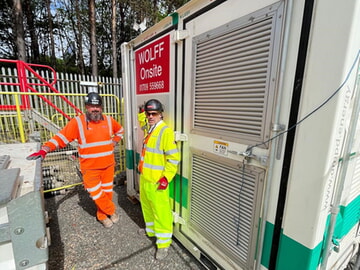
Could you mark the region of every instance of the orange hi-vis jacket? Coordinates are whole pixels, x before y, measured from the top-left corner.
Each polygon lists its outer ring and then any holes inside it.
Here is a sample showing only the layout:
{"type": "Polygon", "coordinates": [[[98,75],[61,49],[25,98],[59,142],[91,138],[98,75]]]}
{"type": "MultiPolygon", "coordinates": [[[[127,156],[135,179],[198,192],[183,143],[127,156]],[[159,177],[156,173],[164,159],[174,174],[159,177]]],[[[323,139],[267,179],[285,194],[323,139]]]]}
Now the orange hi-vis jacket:
{"type": "Polygon", "coordinates": [[[82,115],[71,119],[67,125],[47,142],[43,144],[52,151],[58,148],[62,148],[76,139],[78,143],[78,150],[81,170],[92,169],[101,169],[109,166],[115,164],[115,160],[113,152],[114,150],[114,142],[118,142],[123,138],[124,131],[122,126],[110,116],[103,115],[103,119],[97,122],[94,122],[87,119],[86,115],[82,115]]]}

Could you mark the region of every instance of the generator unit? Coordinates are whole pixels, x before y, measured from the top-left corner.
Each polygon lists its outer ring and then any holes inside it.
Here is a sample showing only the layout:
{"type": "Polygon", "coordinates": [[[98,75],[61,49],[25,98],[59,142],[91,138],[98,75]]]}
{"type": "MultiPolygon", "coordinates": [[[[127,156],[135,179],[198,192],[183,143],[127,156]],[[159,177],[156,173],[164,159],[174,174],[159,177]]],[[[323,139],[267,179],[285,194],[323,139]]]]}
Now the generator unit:
{"type": "Polygon", "coordinates": [[[130,197],[139,198],[139,175],[137,167],[144,136],[137,119],[138,107],[154,97],[164,104],[164,120],[175,132],[177,145],[181,153],[181,164],[170,186],[174,219],[174,236],[200,261],[209,269],[277,269],[282,270],[345,269],[352,259],[354,263],[359,248],[360,190],[360,129],[359,122],[360,100],[359,73],[360,31],[360,1],[310,0],[256,0],[192,0],[172,14],[128,42],[122,44],[122,78],[124,91],[126,144],[127,190],[130,197]]]}

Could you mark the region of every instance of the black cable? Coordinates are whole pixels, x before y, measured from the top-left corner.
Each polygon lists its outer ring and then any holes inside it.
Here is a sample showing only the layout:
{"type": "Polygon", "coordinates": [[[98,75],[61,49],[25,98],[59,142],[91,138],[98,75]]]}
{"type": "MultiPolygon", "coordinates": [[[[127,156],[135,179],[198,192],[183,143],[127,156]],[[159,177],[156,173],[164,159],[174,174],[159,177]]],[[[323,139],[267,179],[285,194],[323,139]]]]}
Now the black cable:
{"type": "Polygon", "coordinates": [[[242,193],[245,180],[245,162],[243,162],[242,171],[242,176],[240,177],[242,181],[241,181],[238,198],[238,219],[237,221],[235,217],[234,220],[235,218],[236,230],[236,245],[239,246],[240,244],[240,233],[241,213],[241,193],[242,193]]]}
{"type": "Polygon", "coordinates": [[[335,92],[328,97],[325,101],[316,108],[301,119],[289,128],[288,129],[281,132],[265,141],[252,146],[248,147],[245,152],[251,152],[252,149],[259,146],[267,143],[288,132],[297,126],[328,103],[343,87],[348,80],[358,60],[360,54],[360,50],[359,50],[351,67],[345,79],[341,85],[337,88],[335,92]]]}

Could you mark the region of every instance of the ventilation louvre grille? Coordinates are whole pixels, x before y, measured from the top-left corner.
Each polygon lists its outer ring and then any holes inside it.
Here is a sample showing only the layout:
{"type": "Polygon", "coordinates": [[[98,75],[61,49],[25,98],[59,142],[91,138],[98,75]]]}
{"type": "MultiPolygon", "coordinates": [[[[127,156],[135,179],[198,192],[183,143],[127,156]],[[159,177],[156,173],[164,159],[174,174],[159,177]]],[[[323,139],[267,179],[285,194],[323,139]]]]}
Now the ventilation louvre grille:
{"type": "Polygon", "coordinates": [[[234,137],[247,137],[259,142],[264,140],[264,135],[268,97],[271,60],[273,37],[273,17],[269,16],[250,25],[244,26],[213,37],[210,33],[195,43],[196,48],[194,107],[194,128],[201,131],[215,133],[220,131],[234,137]]]}
{"type": "Polygon", "coordinates": [[[213,242],[218,244],[231,256],[240,263],[247,264],[253,231],[256,227],[255,220],[256,197],[260,173],[244,169],[234,167],[211,160],[203,156],[193,155],[192,187],[191,188],[191,222],[196,228],[213,242]]]}

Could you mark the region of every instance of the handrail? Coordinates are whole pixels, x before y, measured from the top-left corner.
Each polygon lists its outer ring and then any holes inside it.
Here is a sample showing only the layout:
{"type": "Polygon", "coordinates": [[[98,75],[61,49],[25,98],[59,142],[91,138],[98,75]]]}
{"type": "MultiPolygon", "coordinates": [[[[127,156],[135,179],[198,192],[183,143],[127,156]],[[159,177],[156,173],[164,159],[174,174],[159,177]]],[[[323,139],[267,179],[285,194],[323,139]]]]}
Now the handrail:
{"type": "MultiPolygon", "coordinates": [[[[20,92],[28,92],[28,90],[35,93],[41,93],[32,86],[44,86],[49,88],[53,92],[59,94],[59,97],[65,101],[70,107],[74,109],[77,114],[82,114],[83,112],[79,109],[69,100],[65,96],[60,94],[60,92],[55,89],[54,86],[57,80],[56,73],[54,69],[50,67],[45,65],[35,64],[26,63],[20,60],[16,60],[0,59],[0,62],[15,63],[17,67],[18,73],[18,83],[0,82],[0,85],[11,85],[20,87],[20,92]],[[41,67],[49,69],[53,75],[53,81],[49,82],[39,75],[32,67],[41,67]],[[42,83],[30,83],[27,79],[25,70],[27,70],[37,78],[42,83]]],[[[69,116],[48,99],[42,95],[39,95],[39,97],[56,110],[63,115],[68,119],[72,118],[69,116]]],[[[20,109],[22,110],[31,108],[29,97],[25,95],[26,96],[21,96],[21,100],[20,109]]],[[[0,105],[0,108],[6,110],[14,110],[16,106],[6,105],[0,105]]]]}
{"type": "Polygon", "coordinates": [[[51,67],[46,65],[36,64],[30,63],[26,63],[20,60],[1,59],[0,58],[0,62],[4,62],[17,64],[22,62],[28,66],[41,67],[45,68],[50,69],[54,77],[53,77],[54,79],[52,83],[49,84],[53,86],[57,81],[56,71],[51,67]]]}
{"type": "MultiPolygon", "coordinates": [[[[52,86],[54,86],[56,84],[57,80],[56,72],[52,67],[44,65],[37,64],[27,63],[23,63],[29,67],[31,66],[38,67],[42,67],[50,69],[53,75],[53,82],[51,83],[47,82],[52,86]]],[[[35,76],[37,75],[35,74],[34,74],[35,76]]],[[[32,84],[31,82],[30,84],[32,84]]],[[[35,83],[34,85],[36,85],[35,83]]]]}
{"type": "MultiPolygon", "coordinates": [[[[43,96],[43,95],[54,96],[60,96],[63,94],[59,93],[40,93],[36,91],[31,93],[32,92],[0,92],[1,95],[12,95],[16,96],[15,103],[19,101],[17,101],[17,96],[38,96],[41,98],[58,112],[68,119],[69,121],[72,117],[68,115],[54,104],[48,99],[43,96]]],[[[13,106],[15,107],[15,110],[22,109],[24,108],[18,103],[15,105],[0,105],[6,110],[12,110],[13,106]]],[[[84,96],[87,94],[73,94],[69,93],[66,95],[71,96],[84,96]]],[[[28,108],[26,109],[30,109],[32,108],[28,108]]]]}
{"type": "MultiPolygon", "coordinates": [[[[61,93],[55,89],[52,85],[34,71],[28,64],[24,63],[24,65],[28,67],[28,70],[32,72],[39,80],[45,83],[45,86],[48,86],[52,91],[56,93],[61,93]]],[[[82,111],[76,107],[73,103],[68,100],[65,96],[61,95],[60,94],[60,98],[61,98],[75,110],[78,114],[82,114],[82,111]]],[[[34,89],[33,89],[33,90],[37,91],[34,89]]],[[[30,89],[30,86],[29,87],[30,89]]]]}

